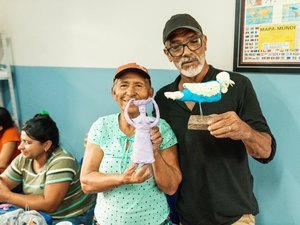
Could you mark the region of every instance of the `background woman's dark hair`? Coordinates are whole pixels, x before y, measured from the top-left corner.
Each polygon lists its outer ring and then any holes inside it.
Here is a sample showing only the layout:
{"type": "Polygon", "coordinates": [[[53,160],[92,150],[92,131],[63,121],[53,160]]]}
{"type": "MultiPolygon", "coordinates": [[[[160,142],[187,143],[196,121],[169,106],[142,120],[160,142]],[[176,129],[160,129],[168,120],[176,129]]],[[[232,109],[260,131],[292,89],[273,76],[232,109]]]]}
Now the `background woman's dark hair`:
{"type": "Polygon", "coordinates": [[[0,134],[1,134],[7,129],[14,126],[14,123],[12,119],[11,115],[7,109],[3,107],[0,107],[0,126],[4,127],[3,128],[1,132],[0,130],[0,134]]]}
{"type": "Polygon", "coordinates": [[[52,145],[48,152],[49,154],[55,150],[59,145],[59,131],[56,125],[56,124],[48,114],[36,114],[34,117],[26,122],[25,123],[22,128],[22,131],[26,132],[26,133],[30,138],[38,141],[42,143],[43,143],[48,140],[52,140],[52,145]]]}

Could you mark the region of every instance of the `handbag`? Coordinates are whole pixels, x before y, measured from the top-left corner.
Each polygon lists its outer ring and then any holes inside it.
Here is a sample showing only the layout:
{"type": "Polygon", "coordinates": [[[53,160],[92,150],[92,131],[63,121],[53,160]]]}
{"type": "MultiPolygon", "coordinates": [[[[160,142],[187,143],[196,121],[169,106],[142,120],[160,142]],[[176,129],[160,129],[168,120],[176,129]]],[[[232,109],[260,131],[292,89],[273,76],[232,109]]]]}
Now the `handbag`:
{"type": "Polygon", "coordinates": [[[1,225],[50,225],[52,224],[52,220],[51,216],[45,213],[34,210],[25,210],[14,205],[8,204],[0,204],[0,217],[1,225]]]}

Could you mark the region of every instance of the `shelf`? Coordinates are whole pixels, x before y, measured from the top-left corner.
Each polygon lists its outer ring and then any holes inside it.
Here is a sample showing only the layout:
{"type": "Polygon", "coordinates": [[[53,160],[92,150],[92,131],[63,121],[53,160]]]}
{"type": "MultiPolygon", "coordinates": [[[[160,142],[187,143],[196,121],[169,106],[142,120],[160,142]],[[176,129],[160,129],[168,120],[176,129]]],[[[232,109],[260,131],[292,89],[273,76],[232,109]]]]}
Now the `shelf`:
{"type": "MultiPolygon", "coordinates": [[[[8,81],[8,87],[10,100],[12,111],[12,116],[17,126],[18,128],[19,126],[19,122],[17,108],[15,92],[14,87],[13,80],[10,68],[11,64],[11,57],[10,59],[11,53],[11,46],[8,44],[6,36],[2,33],[0,33],[0,45],[3,52],[3,56],[1,61],[0,64],[0,81],[6,81],[4,80],[8,81]]],[[[4,104],[3,97],[3,93],[2,82],[1,82],[0,89],[0,105],[6,107],[4,104]]]]}

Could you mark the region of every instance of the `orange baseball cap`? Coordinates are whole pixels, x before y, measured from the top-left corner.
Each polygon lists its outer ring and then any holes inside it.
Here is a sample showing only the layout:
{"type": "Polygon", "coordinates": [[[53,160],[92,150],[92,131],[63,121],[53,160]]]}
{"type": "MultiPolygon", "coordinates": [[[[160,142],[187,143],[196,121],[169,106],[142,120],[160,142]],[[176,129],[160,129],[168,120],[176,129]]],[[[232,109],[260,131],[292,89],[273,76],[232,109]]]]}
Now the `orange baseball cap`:
{"type": "Polygon", "coordinates": [[[114,77],[113,81],[114,80],[120,77],[126,73],[129,72],[135,72],[141,75],[150,80],[151,80],[150,76],[147,69],[146,68],[135,63],[129,63],[118,67],[115,73],[114,77]]]}

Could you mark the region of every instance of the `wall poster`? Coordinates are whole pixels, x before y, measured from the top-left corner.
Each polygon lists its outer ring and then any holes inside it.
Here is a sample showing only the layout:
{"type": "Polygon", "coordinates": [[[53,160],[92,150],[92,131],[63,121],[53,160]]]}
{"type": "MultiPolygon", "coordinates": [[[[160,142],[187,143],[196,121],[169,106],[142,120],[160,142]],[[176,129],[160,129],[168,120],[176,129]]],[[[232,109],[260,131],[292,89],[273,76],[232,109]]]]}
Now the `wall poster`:
{"type": "Polygon", "coordinates": [[[283,72],[281,73],[291,72],[300,73],[300,0],[236,0],[235,42],[234,47],[234,71],[269,72],[283,72]]]}

